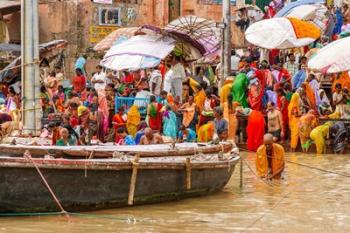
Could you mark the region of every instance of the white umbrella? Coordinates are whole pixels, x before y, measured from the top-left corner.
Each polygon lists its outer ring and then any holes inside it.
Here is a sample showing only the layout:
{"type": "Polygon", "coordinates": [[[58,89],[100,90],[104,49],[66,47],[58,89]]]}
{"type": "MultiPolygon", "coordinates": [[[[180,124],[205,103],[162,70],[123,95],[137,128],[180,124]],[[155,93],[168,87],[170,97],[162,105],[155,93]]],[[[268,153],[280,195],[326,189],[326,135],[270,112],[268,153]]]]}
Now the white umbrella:
{"type": "Polygon", "coordinates": [[[108,50],[104,57],[107,58],[111,56],[122,55],[136,55],[153,57],[163,59],[174,49],[175,45],[175,41],[171,38],[158,35],[139,35],[131,38],[123,43],[114,46],[108,50]]]}
{"type": "Polygon", "coordinates": [[[134,55],[115,55],[117,56],[112,56],[108,58],[103,59],[101,63],[101,65],[109,69],[116,70],[136,70],[150,68],[158,66],[162,60],[157,58],[144,56],[134,55]]]}
{"type": "Polygon", "coordinates": [[[124,42],[124,43],[113,46],[106,54],[101,62],[101,65],[114,70],[137,69],[141,69],[154,67],[158,65],[160,61],[170,54],[175,48],[175,41],[171,38],[165,36],[157,35],[138,35],[140,36],[135,36],[124,42]]]}
{"type": "Polygon", "coordinates": [[[326,73],[337,73],[350,70],[350,37],[345,38],[337,40],[329,44],[323,48],[319,50],[317,54],[309,60],[308,67],[313,70],[317,70],[326,73]]]}
{"type": "Polygon", "coordinates": [[[245,35],[248,42],[262,48],[271,49],[286,49],[300,47],[307,45],[313,42],[320,37],[320,29],[313,24],[296,19],[286,18],[271,18],[273,19],[268,19],[257,22],[252,25],[246,30],[245,35]]]}

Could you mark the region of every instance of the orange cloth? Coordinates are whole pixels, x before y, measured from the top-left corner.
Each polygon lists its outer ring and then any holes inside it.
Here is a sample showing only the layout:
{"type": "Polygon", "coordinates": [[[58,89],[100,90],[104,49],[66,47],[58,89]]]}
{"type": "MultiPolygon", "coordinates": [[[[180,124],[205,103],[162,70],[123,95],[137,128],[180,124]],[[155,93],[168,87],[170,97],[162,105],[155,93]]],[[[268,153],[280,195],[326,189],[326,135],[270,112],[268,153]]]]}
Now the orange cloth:
{"type": "Polygon", "coordinates": [[[232,87],[232,82],[224,85],[223,86],[220,91],[220,103],[223,104],[226,102],[227,102],[227,98],[230,93],[231,93],[232,87]]]}
{"type": "Polygon", "coordinates": [[[194,101],[199,111],[200,114],[203,110],[206,98],[206,95],[204,89],[202,89],[195,95],[194,100],[194,101]]]}
{"type": "Polygon", "coordinates": [[[315,93],[311,86],[307,83],[305,83],[307,82],[303,83],[305,91],[307,97],[310,102],[311,105],[311,109],[316,110],[317,110],[316,102],[316,98],[315,93]]]}
{"type": "Polygon", "coordinates": [[[300,107],[299,100],[300,102],[300,97],[298,93],[294,93],[289,104],[288,109],[289,126],[290,130],[290,146],[293,150],[294,149],[296,148],[298,144],[299,134],[299,129],[298,125],[299,123],[300,107]]]}
{"type": "MultiPolygon", "coordinates": [[[[284,163],[285,153],[284,149],[281,145],[273,143],[273,150],[272,148],[273,153],[271,161],[272,162],[271,167],[271,169],[272,177],[276,179],[280,178],[281,171],[283,173],[285,161],[284,163]]],[[[258,148],[257,152],[256,163],[256,168],[257,172],[260,177],[266,177],[268,174],[269,166],[268,161],[268,157],[266,151],[266,147],[267,146],[263,145],[258,148]]]]}
{"type": "Polygon", "coordinates": [[[141,116],[139,111],[138,110],[138,106],[134,105],[129,109],[129,110],[127,114],[127,121],[126,125],[128,133],[133,137],[135,137],[136,133],[137,133],[139,125],[141,120],[141,116]]]}
{"type": "Polygon", "coordinates": [[[296,36],[298,39],[305,38],[309,38],[318,39],[321,35],[321,31],[319,28],[312,24],[308,22],[304,21],[294,18],[288,18],[288,19],[291,23],[294,29],[296,36]]]}
{"type": "Polygon", "coordinates": [[[212,141],[214,136],[215,126],[213,122],[211,121],[206,124],[202,125],[198,130],[198,142],[208,142],[212,141]]]}
{"type": "Polygon", "coordinates": [[[350,90],[350,77],[348,72],[341,72],[343,73],[339,74],[339,77],[334,79],[332,86],[332,92],[333,92],[337,91],[335,89],[335,85],[338,83],[340,83],[342,87],[342,88],[346,88],[346,89],[350,90]]]}
{"type": "Polygon", "coordinates": [[[238,121],[235,112],[235,108],[234,103],[231,110],[229,107],[229,106],[228,102],[225,102],[224,105],[223,110],[224,108],[224,119],[228,120],[228,140],[235,142],[235,138],[237,129],[238,121]]]}

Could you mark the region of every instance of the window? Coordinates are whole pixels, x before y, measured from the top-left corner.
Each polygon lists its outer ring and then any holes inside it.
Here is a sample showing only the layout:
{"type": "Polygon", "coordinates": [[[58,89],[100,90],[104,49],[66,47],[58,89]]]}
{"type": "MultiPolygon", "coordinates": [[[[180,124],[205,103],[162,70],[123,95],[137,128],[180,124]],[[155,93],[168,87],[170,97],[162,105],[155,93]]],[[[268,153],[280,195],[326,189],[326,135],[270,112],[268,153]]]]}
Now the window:
{"type": "Polygon", "coordinates": [[[120,9],[121,8],[119,8],[100,7],[99,8],[99,25],[112,26],[117,26],[121,24],[120,9]]]}

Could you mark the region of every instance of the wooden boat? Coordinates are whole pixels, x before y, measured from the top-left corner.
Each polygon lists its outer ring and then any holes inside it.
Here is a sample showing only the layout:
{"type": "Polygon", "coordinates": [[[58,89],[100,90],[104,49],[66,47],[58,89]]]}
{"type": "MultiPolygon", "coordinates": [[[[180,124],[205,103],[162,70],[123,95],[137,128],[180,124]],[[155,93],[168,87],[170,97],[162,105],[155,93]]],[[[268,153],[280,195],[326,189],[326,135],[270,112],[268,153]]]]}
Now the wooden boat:
{"type": "Polygon", "coordinates": [[[3,145],[1,151],[4,156],[0,157],[0,213],[24,213],[60,211],[54,197],[49,191],[51,189],[63,207],[65,211],[83,211],[134,205],[154,203],[210,194],[223,188],[229,180],[239,159],[239,155],[232,153],[224,153],[206,154],[200,153],[185,157],[181,156],[148,157],[144,158],[137,156],[124,154],[108,159],[80,159],[16,157],[10,157],[11,146],[6,146],[7,150],[5,154],[3,145]],[[41,172],[44,178],[39,177],[41,172]],[[48,183],[46,187],[44,180],[48,183]]]}
{"type": "Polygon", "coordinates": [[[92,158],[111,158],[117,154],[124,154],[133,155],[137,154],[143,157],[181,156],[187,156],[199,153],[208,154],[213,154],[221,152],[227,153],[232,150],[234,144],[228,143],[213,144],[199,143],[183,143],[174,145],[170,144],[155,145],[139,146],[121,146],[111,145],[89,146],[73,146],[69,147],[55,146],[42,146],[20,145],[15,145],[0,144],[1,155],[18,156],[22,156],[25,151],[29,151],[33,157],[41,157],[47,155],[51,155],[55,157],[69,157],[92,158]]]}

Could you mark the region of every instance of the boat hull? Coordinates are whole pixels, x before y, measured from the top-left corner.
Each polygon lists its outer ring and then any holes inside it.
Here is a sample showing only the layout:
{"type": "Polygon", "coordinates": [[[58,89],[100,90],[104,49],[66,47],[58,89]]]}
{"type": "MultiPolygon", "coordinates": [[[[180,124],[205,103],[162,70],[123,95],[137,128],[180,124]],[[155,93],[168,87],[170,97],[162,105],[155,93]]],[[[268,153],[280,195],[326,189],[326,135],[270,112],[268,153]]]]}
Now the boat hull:
{"type": "MultiPolygon", "coordinates": [[[[36,160],[43,175],[66,211],[83,211],[127,206],[133,169],[132,163],[99,163],[93,162],[85,163],[81,161],[74,163],[63,160],[62,164],[48,163],[43,160],[36,160]]],[[[133,201],[133,205],[145,204],[176,200],[184,198],[205,195],[222,189],[230,179],[239,158],[237,157],[226,162],[206,163],[191,163],[191,187],[186,189],[186,165],[182,163],[173,163],[169,164],[159,163],[141,163],[138,170],[133,201]]],[[[59,211],[58,207],[34,166],[26,161],[14,159],[6,162],[0,162],[0,212],[4,213],[19,212],[23,213],[32,212],[44,212],[59,211]]]]}

